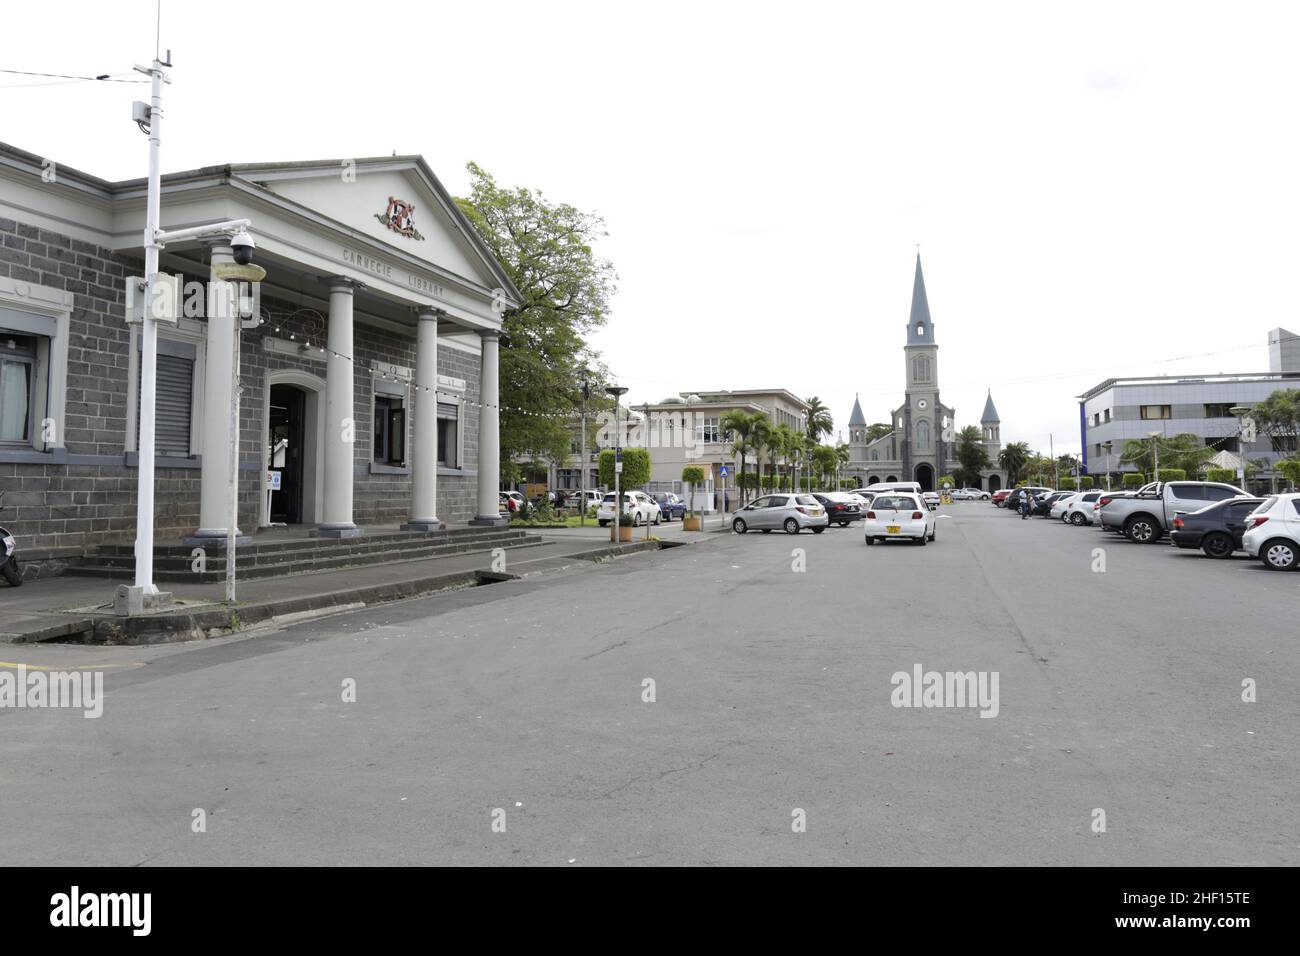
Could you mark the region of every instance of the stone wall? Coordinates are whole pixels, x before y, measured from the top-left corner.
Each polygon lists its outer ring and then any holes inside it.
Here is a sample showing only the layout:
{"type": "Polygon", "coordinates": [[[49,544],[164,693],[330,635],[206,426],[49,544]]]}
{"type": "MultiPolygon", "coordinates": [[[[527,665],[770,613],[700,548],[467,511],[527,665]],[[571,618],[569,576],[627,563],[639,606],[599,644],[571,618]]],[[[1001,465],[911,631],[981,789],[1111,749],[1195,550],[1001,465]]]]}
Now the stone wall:
{"type": "MultiPolygon", "coordinates": [[[[0,519],[28,549],[78,547],[134,540],[137,472],[126,453],[130,331],[124,320],[125,277],[142,273],[142,262],[94,245],[0,217],[0,276],[73,293],[65,420],[61,425],[66,448],[66,460],[31,463],[0,460],[0,487],[7,493],[0,519]]],[[[327,330],[320,312],[263,296],[267,325],[243,332],[241,361],[240,526],[246,533],[256,528],[263,489],[265,376],[268,369],[296,368],[324,378],[325,363],[264,350],[264,335],[325,343],[327,330]]],[[[409,335],[367,325],[359,312],[354,330],[357,437],[355,452],[354,520],[359,524],[399,523],[409,516],[411,476],[371,474],[371,363],[384,362],[415,368],[414,325],[409,335]]],[[[199,527],[200,467],[196,459],[183,467],[156,466],[155,540],[181,538],[199,527]]],[[[452,524],[467,521],[475,512],[478,410],[470,405],[463,414],[465,474],[439,477],[439,516],[452,524]]],[[[439,373],[467,380],[466,398],[477,402],[479,373],[477,355],[440,348],[439,373]]],[[[408,460],[415,447],[408,436],[408,460]]]]}

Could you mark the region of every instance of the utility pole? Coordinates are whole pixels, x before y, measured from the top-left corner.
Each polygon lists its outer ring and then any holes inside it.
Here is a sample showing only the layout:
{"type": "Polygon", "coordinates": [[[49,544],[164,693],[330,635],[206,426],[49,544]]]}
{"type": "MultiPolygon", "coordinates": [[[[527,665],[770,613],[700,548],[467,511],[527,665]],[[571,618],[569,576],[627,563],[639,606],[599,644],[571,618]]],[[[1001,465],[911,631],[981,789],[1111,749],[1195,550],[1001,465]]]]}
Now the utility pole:
{"type": "Polygon", "coordinates": [[[611,543],[619,542],[620,528],[620,523],[623,513],[623,504],[621,496],[621,473],[622,469],[621,450],[620,417],[621,396],[627,392],[628,388],[620,386],[607,386],[605,391],[615,399],[615,449],[614,476],[615,480],[614,501],[614,517],[611,523],[611,543]]]}
{"type": "Polygon", "coordinates": [[[586,371],[584,368],[581,386],[581,432],[580,485],[580,527],[585,528],[585,514],[587,507],[586,491],[589,467],[586,440],[586,412],[587,402],[590,396],[590,387],[586,377],[586,371]]]}

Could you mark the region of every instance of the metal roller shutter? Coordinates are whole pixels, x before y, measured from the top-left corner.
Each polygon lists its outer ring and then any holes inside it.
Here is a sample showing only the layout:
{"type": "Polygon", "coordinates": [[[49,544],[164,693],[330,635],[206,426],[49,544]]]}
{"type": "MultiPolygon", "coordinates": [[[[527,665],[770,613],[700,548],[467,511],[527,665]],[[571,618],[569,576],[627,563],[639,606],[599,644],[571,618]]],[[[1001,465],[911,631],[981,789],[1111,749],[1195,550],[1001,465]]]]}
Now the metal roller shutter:
{"type": "Polygon", "coordinates": [[[155,446],[156,457],[190,457],[191,407],[192,398],[193,360],[159,353],[157,357],[157,370],[155,446]]]}

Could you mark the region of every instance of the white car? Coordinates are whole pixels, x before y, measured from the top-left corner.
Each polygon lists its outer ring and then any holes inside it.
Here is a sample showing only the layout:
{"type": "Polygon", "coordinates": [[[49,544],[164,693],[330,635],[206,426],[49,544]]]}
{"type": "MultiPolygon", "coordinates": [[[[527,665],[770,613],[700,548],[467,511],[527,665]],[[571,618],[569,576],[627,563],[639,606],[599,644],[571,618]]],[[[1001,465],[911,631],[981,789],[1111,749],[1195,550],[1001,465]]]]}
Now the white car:
{"type": "Polygon", "coordinates": [[[1247,527],[1243,535],[1243,548],[1250,556],[1260,558],[1266,567],[1276,570],[1296,570],[1300,563],[1300,493],[1287,493],[1266,498],[1246,519],[1247,527]]]}
{"type": "Polygon", "coordinates": [[[990,493],[976,488],[959,488],[951,491],[951,497],[955,500],[990,500],[990,493]]]}
{"type": "Polygon", "coordinates": [[[603,499],[602,492],[591,490],[585,492],[576,492],[566,493],[566,507],[577,509],[585,494],[585,508],[598,507],[603,499]]]}
{"type": "Polygon", "coordinates": [[[1099,490],[1085,490],[1059,500],[1053,504],[1051,514],[1052,518],[1057,518],[1076,526],[1080,526],[1093,523],[1094,506],[1103,493],[1099,490]]]}
{"type": "Polygon", "coordinates": [[[931,491],[927,491],[922,494],[922,501],[932,510],[938,508],[941,502],[941,498],[938,493],[931,491]]]}
{"type": "Polygon", "coordinates": [[[935,540],[936,526],[936,515],[922,502],[920,494],[909,492],[888,492],[876,496],[864,519],[865,544],[872,545],[878,540],[905,539],[912,540],[922,545],[935,540]]]}
{"type": "MultiPolygon", "coordinates": [[[[623,513],[631,515],[634,527],[648,523],[658,525],[661,519],[661,513],[658,503],[641,491],[622,492],[623,502],[623,513]]],[[[597,510],[597,521],[601,527],[607,526],[616,519],[615,504],[615,496],[613,492],[605,494],[597,510]]]]}

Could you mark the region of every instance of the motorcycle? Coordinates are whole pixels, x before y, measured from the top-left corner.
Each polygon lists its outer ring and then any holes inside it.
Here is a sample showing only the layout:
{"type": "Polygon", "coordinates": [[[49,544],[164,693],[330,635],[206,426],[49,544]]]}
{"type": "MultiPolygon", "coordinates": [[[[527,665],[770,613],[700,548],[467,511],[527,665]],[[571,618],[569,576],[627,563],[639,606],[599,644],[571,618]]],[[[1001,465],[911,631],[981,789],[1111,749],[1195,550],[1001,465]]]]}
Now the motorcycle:
{"type": "MultiPolygon", "coordinates": [[[[16,587],[22,585],[22,572],[16,553],[16,543],[12,534],[5,527],[0,527],[0,543],[3,547],[3,552],[0,556],[0,576],[3,576],[10,586],[16,587]]],[[[0,490],[0,509],[3,509],[4,492],[0,490]]]]}

